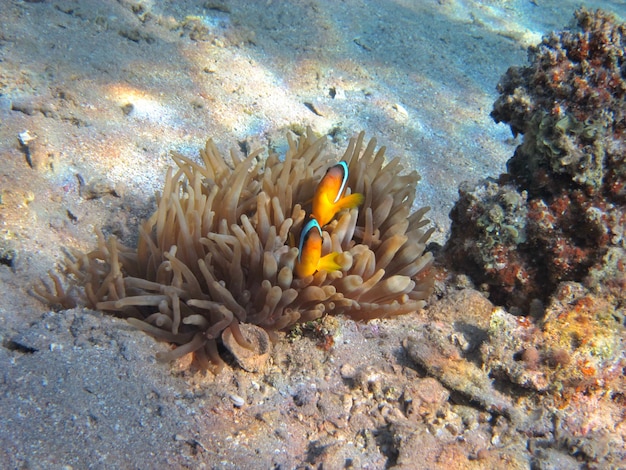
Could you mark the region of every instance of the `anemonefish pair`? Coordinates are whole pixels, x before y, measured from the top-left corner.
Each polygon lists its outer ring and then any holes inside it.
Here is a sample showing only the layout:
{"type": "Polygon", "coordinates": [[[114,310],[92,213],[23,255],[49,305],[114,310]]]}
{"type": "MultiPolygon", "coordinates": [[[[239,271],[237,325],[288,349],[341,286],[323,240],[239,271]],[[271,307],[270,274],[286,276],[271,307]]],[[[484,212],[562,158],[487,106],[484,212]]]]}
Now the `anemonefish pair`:
{"type": "Polygon", "coordinates": [[[331,271],[342,269],[336,261],[338,253],[334,252],[322,257],[322,227],[330,222],[339,211],[347,208],[351,209],[361,204],[364,198],[362,194],[357,193],[344,197],[343,195],[347,187],[348,169],[346,162],[340,161],[339,163],[329,168],[317,187],[313,198],[311,219],[303,227],[300,235],[299,252],[295,268],[296,275],[301,278],[309,276],[320,270],[331,271]]]}

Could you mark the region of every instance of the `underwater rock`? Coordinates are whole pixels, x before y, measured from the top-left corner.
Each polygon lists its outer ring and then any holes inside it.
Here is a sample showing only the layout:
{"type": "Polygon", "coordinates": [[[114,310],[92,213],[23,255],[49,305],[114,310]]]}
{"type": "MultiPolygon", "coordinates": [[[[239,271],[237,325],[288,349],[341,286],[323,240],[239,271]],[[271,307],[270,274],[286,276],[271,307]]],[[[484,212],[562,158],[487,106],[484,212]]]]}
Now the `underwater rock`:
{"type": "Polygon", "coordinates": [[[455,336],[449,326],[431,324],[420,327],[415,334],[405,339],[402,344],[409,357],[429,374],[437,379],[445,386],[475,402],[488,411],[497,414],[505,415],[513,421],[517,421],[519,417],[510,399],[497,391],[493,386],[491,379],[485,371],[463,357],[459,348],[453,342],[455,336]]]}
{"type": "Polygon", "coordinates": [[[511,67],[498,84],[499,96],[491,114],[495,121],[509,124],[514,134],[524,134],[523,143],[516,150],[515,156],[508,162],[508,169],[521,187],[528,189],[530,198],[556,196],[573,188],[580,188],[587,196],[602,195],[610,202],[626,203],[626,147],[623,136],[626,129],[626,78],[623,73],[625,63],[626,26],[611,15],[600,10],[593,13],[583,8],[575,13],[578,29],[549,34],[538,46],[529,48],[529,66],[511,67]]]}
{"type": "Polygon", "coordinates": [[[263,329],[251,324],[242,324],[239,328],[243,336],[243,340],[237,340],[230,328],[226,328],[222,333],[222,341],[224,345],[234,357],[238,365],[243,369],[250,372],[259,372],[265,367],[271,351],[271,345],[268,333],[263,329]],[[250,346],[241,346],[247,342],[250,346]]]}
{"type": "Polygon", "coordinates": [[[462,183],[459,188],[460,197],[450,213],[451,223],[451,234],[445,247],[445,254],[454,268],[468,274],[478,284],[486,283],[489,287],[490,299],[497,304],[511,303],[515,305],[539,295],[540,290],[533,280],[538,273],[519,250],[519,246],[527,241],[527,219],[528,215],[527,196],[525,192],[518,192],[514,186],[509,184],[500,185],[497,181],[487,179],[473,187],[462,183]]]}
{"type": "MultiPolygon", "coordinates": [[[[448,265],[461,267],[478,283],[486,284],[494,303],[516,308],[527,314],[535,298],[545,303],[561,282],[584,280],[591,271],[603,271],[606,254],[612,250],[614,259],[623,259],[626,254],[624,231],[626,226],[626,79],[622,72],[625,66],[626,26],[602,11],[590,12],[583,8],[575,13],[579,30],[550,34],[537,46],[529,49],[529,66],[510,68],[497,86],[500,96],[494,105],[492,116],[496,121],[509,124],[514,135],[523,134],[523,141],[507,164],[508,173],[498,179],[481,182],[474,188],[463,186],[459,189],[460,198],[450,213],[452,221],[451,234],[445,249],[448,265]]],[[[626,267],[623,262],[612,265],[611,275],[600,275],[608,284],[626,286],[626,267]]]]}
{"type": "Polygon", "coordinates": [[[532,390],[560,392],[562,400],[577,390],[593,389],[599,385],[612,382],[620,375],[625,336],[624,323],[625,310],[618,299],[611,301],[593,294],[581,284],[570,282],[561,284],[547,306],[541,320],[511,315],[497,308],[492,315],[489,339],[481,345],[482,363],[492,376],[532,390]]]}

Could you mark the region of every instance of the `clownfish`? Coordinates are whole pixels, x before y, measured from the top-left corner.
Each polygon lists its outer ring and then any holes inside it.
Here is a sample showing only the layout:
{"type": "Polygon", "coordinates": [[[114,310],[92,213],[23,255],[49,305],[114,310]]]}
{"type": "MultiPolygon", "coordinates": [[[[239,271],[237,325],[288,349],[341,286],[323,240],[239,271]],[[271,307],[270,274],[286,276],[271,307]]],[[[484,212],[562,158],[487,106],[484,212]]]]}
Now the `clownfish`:
{"type": "Polygon", "coordinates": [[[317,187],[314,196],[312,203],[312,217],[316,219],[321,227],[329,223],[337,213],[343,209],[356,207],[362,203],[364,199],[363,195],[359,193],[355,193],[345,197],[343,195],[347,187],[348,173],[348,167],[345,161],[340,161],[339,163],[329,168],[317,187]]]}
{"type": "Polygon", "coordinates": [[[320,270],[331,271],[340,270],[341,266],[336,262],[337,252],[333,252],[322,257],[321,255],[322,249],[322,231],[320,225],[316,219],[312,218],[302,227],[299,244],[299,251],[295,268],[295,273],[300,279],[311,275],[320,270]]]}

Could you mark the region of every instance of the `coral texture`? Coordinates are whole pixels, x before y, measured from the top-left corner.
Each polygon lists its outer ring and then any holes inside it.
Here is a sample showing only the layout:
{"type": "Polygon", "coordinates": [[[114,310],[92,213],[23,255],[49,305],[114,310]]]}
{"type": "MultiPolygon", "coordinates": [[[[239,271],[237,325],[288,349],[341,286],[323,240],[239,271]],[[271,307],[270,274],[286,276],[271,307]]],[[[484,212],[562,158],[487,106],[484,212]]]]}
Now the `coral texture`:
{"type": "MultiPolygon", "coordinates": [[[[99,235],[98,248],[87,254],[75,254],[66,269],[88,306],[127,317],[132,324],[158,338],[180,345],[163,358],[170,360],[191,352],[204,365],[223,365],[218,353],[218,341],[225,332],[244,347],[251,347],[239,324],[248,323],[270,330],[286,329],[297,322],[314,320],[326,313],[344,313],[361,320],[407,313],[423,307],[433,285],[427,272],[433,256],[423,250],[432,230],[426,230],[425,208],[410,214],[419,175],[415,172],[403,175],[399,158],[385,163],[384,148],[377,150],[373,138],[364,149],[362,134],[351,140],[343,158],[349,166],[348,188],[366,196],[362,207],[341,213],[323,229],[324,252],[337,251],[341,271],[321,271],[299,280],[293,273],[298,251],[288,240],[296,238],[308,214],[317,183],[336,160],[324,153],[325,138],[315,139],[310,130],[297,141],[289,137],[289,149],[283,159],[274,153],[261,159],[261,149],[243,157],[231,151],[232,168],[209,140],[201,153],[201,164],[176,153],[172,155],[179,169],[169,169],[156,212],[141,226],[137,249],[126,248],[116,238],[99,235]]],[[[65,291],[54,275],[56,293],[37,291],[49,301],[67,306],[75,303],[71,290],[65,291]]]]}
{"type": "Polygon", "coordinates": [[[508,380],[523,387],[539,391],[561,392],[559,399],[565,400],[579,390],[598,389],[601,385],[619,380],[625,361],[623,356],[624,310],[615,299],[599,297],[577,283],[567,282],[561,284],[550,301],[540,322],[534,322],[526,318],[509,315],[500,309],[494,309],[489,330],[489,340],[481,345],[481,360],[492,376],[508,380]]]}
{"type": "Polygon", "coordinates": [[[580,189],[587,195],[601,195],[613,202],[626,203],[626,170],[624,132],[626,128],[626,82],[624,49],[626,45],[626,25],[617,23],[614,17],[601,11],[593,13],[581,8],[575,14],[580,31],[566,31],[549,34],[538,46],[529,48],[529,66],[510,68],[498,84],[499,97],[491,114],[495,121],[509,124],[514,134],[524,134],[523,144],[517,148],[515,155],[508,163],[508,169],[521,186],[528,189],[531,197],[551,195],[557,196],[574,188],[580,189]]]}
{"type": "Polygon", "coordinates": [[[484,180],[474,188],[464,183],[459,186],[460,199],[453,208],[450,215],[453,221],[450,238],[447,246],[448,254],[455,256],[455,268],[471,274],[473,278],[481,282],[498,280],[498,289],[492,290],[491,300],[500,304],[506,303],[507,299],[514,298],[514,302],[538,296],[537,287],[532,279],[541,274],[526,263],[518,247],[527,241],[527,221],[528,213],[526,192],[519,193],[514,186],[507,184],[501,185],[492,180],[484,180]]]}
{"type": "Polygon", "coordinates": [[[626,144],[624,140],[626,125],[626,95],[625,26],[606,13],[581,9],[574,13],[580,30],[550,34],[529,51],[530,66],[510,68],[498,84],[500,95],[491,114],[496,121],[508,123],[515,135],[523,133],[523,140],[507,164],[508,173],[495,182],[482,182],[475,188],[461,188],[459,201],[451,212],[452,232],[446,251],[451,261],[464,267],[476,282],[488,284],[494,302],[527,310],[535,297],[545,302],[561,281],[583,281],[591,270],[602,271],[609,251],[617,269],[603,279],[615,285],[624,285],[626,256],[626,144]]]}

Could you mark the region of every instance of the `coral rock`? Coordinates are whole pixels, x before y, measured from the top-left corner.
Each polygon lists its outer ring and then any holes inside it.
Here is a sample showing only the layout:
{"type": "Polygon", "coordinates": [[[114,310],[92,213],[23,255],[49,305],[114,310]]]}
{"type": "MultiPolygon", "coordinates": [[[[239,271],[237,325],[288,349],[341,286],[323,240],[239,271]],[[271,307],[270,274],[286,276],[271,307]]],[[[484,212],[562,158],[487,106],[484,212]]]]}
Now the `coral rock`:
{"type": "MultiPolygon", "coordinates": [[[[581,8],[576,14],[579,30],[551,34],[529,52],[530,65],[510,68],[498,85],[500,96],[494,105],[492,116],[496,121],[508,123],[514,134],[523,134],[523,141],[507,164],[509,174],[500,176],[499,181],[480,182],[475,188],[461,187],[459,200],[451,212],[452,232],[446,248],[448,263],[465,269],[477,283],[487,283],[493,302],[528,312],[534,298],[546,302],[561,281],[583,281],[590,272],[603,272],[608,251],[612,253],[612,259],[624,259],[626,241],[624,234],[626,223],[626,146],[624,138],[626,127],[626,78],[622,75],[625,67],[626,25],[617,23],[613,17],[600,11],[593,13],[581,8]]],[[[611,275],[600,275],[607,284],[624,284],[626,269],[611,267],[611,275]]]]}

